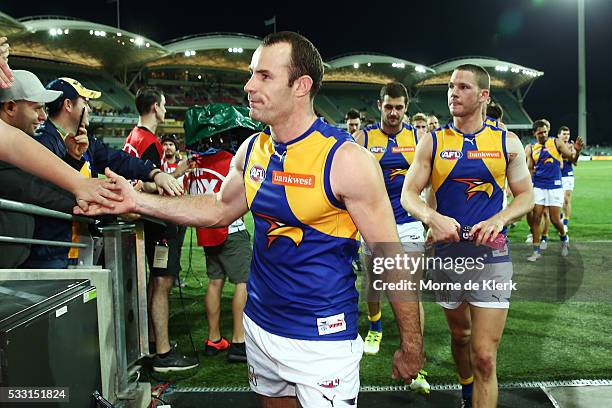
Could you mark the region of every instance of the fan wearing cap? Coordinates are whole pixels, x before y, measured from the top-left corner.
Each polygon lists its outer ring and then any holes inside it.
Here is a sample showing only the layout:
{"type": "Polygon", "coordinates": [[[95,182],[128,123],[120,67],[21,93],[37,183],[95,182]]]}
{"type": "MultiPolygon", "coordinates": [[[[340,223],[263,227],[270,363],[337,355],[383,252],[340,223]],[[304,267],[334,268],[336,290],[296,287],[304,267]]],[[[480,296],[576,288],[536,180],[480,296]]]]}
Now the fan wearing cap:
{"type": "MultiPolygon", "coordinates": [[[[108,167],[128,178],[148,181],[152,180],[170,195],[182,194],[182,188],[174,178],[161,172],[153,163],[134,158],[122,151],[111,148],[96,138],[88,135],[86,129],[89,123],[89,99],[99,98],[102,93],[87,88],[73,78],[58,78],[47,85],[47,90],[60,91],[63,95],[46,105],[49,118],[36,130],[35,139],[45,146],[56,155],[71,163],[76,170],[89,177],[96,177],[108,167]]],[[[67,266],[75,262],[69,261],[68,248],[34,245],[31,250],[31,254],[25,265],[34,268],[63,265],[67,266]]],[[[48,220],[44,223],[40,223],[37,218],[34,237],[38,239],[62,241],[70,241],[72,236],[70,222],[58,220],[48,220]]],[[[72,250],[72,255],[76,258],[76,252],[72,250]]]]}
{"type": "MultiPolygon", "coordinates": [[[[45,103],[51,102],[61,96],[61,92],[57,91],[46,90],[36,75],[28,71],[20,70],[13,71],[14,80],[10,88],[0,89],[0,119],[7,124],[21,130],[30,136],[34,136],[35,129],[46,120],[45,103]]],[[[58,211],[70,213],[76,202],[73,195],[58,187],[18,168],[8,163],[0,161],[0,197],[20,202],[32,204],[58,211]]],[[[32,238],[34,230],[34,216],[25,213],[6,211],[1,211],[0,216],[0,230],[2,235],[24,238],[32,238]]],[[[4,244],[0,245],[0,251],[7,256],[0,257],[0,268],[16,268],[26,260],[30,252],[30,244],[4,244]]]]}
{"type": "MultiPolygon", "coordinates": [[[[21,130],[8,124],[0,119],[0,132],[2,143],[2,149],[0,149],[0,159],[16,166],[23,170],[55,184],[70,192],[76,196],[77,202],[82,209],[86,209],[89,203],[96,202],[109,208],[115,207],[107,198],[114,199],[120,197],[106,188],[112,184],[105,180],[92,180],[84,177],[70,167],[30,138],[21,130]]],[[[9,47],[5,37],[0,37],[0,71],[4,72],[0,76],[0,96],[4,102],[18,99],[12,93],[13,75],[8,65],[9,47]]],[[[36,77],[37,82],[41,85],[36,77]]]]}

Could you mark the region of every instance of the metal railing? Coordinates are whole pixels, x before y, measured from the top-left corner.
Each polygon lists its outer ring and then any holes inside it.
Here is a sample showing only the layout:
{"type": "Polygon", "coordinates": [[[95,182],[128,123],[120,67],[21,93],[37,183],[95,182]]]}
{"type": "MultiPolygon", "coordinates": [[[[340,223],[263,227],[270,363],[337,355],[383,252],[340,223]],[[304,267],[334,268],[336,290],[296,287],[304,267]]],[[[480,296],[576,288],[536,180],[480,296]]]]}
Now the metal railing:
{"type": "MultiPolygon", "coordinates": [[[[73,215],[45,208],[31,204],[23,203],[5,199],[0,199],[0,211],[8,211],[19,212],[36,216],[41,216],[70,221],[74,221],[89,224],[96,222],[93,219],[85,217],[73,215]]],[[[20,244],[31,244],[66,247],[73,247],[86,249],[90,247],[89,243],[77,242],[68,242],[44,240],[22,237],[15,237],[0,235],[0,242],[20,244]]]]}

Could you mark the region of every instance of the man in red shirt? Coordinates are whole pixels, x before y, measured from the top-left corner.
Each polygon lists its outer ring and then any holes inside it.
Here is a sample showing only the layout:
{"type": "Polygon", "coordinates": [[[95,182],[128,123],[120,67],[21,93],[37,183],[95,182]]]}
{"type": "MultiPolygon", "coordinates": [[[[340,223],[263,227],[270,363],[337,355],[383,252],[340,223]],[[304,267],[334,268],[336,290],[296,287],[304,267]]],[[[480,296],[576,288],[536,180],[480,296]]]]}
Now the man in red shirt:
{"type": "MultiPolygon", "coordinates": [[[[170,255],[176,251],[177,241],[177,226],[173,224],[162,225],[144,220],[145,240],[145,251],[150,272],[149,289],[150,339],[154,339],[156,356],[153,363],[153,369],[158,372],[180,371],[195,368],[198,364],[195,359],[181,355],[171,346],[168,333],[168,296],[179,270],[180,260],[170,255]]],[[[139,116],[139,122],[126,139],[123,150],[132,155],[153,162],[157,167],[161,167],[163,154],[163,148],[155,133],[159,124],[163,123],[166,111],[164,94],[156,88],[145,87],[138,90],[135,101],[139,116]]]]}

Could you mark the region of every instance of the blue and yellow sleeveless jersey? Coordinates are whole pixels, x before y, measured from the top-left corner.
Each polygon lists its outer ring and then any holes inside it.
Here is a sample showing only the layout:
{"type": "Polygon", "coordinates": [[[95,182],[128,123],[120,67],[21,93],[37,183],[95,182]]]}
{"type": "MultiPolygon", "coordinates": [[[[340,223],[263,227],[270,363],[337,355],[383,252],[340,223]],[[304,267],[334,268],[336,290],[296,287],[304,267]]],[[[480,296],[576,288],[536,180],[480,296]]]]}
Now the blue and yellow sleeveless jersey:
{"type": "Polygon", "coordinates": [[[485,124],[496,128],[500,128],[500,123],[498,119],[495,119],[488,116],[486,116],[485,119],[485,124]]]}
{"type": "Polygon", "coordinates": [[[402,224],[416,221],[402,206],[400,201],[402,189],[406,173],[410,165],[413,161],[416,148],[418,141],[416,129],[405,123],[399,133],[395,134],[386,134],[383,130],[380,124],[375,124],[364,129],[365,138],[364,145],[377,159],[382,169],[386,189],[394,212],[395,220],[397,224],[402,224]]]}
{"type": "Polygon", "coordinates": [[[355,287],[356,278],[351,265],[352,260],[358,249],[357,228],[342,203],[335,198],[331,188],[330,171],[334,154],[343,143],[355,143],[349,134],[318,119],[303,135],[286,144],[275,142],[267,129],[250,139],[245,163],[244,178],[247,202],[254,219],[254,245],[250,276],[247,286],[248,296],[245,312],[254,322],[270,333],[289,338],[309,340],[338,340],[355,339],[357,335],[357,309],[358,293],[355,287]]]}
{"type": "Polygon", "coordinates": [[[562,187],[561,178],[561,166],[562,158],[560,152],[557,150],[554,137],[549,137],[543,145],[537,142],[532,145],[532,158],[535,164],[535,171],[532,178],[534,187],[545,189],[557,189],[562,187]]]}
{"type": "MultiPolygon", "coordinates": [[[[463,226],[472,226],[491,217],[502,210],[508,157],[506,150],[506,131],[486,124],[475,134],[463,134],[450,123],[432,133],[433,144],[431,184],[437,200],[437,211],[441,214],[453,218],[463,226]]],[[[507,251],[503,254],[496,254],[485,263],[504,262],[510,260],[507,251]]],[[[475,252],[492,253],[490,249],[478,247],[475,252]]],[[[441,245],[437,247],[439,256],[445,246],[441,245]]]]}

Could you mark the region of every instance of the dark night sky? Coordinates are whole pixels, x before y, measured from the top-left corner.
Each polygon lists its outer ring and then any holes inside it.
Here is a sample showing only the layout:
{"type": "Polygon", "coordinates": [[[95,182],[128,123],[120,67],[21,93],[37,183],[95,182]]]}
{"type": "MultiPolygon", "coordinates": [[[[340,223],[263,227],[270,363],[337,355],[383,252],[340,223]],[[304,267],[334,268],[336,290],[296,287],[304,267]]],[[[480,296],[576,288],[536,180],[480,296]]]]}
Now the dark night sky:
{"type": "MultiPolygon", "coordinates": [[[[476,55],[490,56],[543,71],[545,75],[536,81],[525,101],[526,108],[534,120],[543,116],[551,120],[554,131],[562,124],[569,125],[575,136],[577,129],[577,0],[520,0],[426,1],[352,2],[348,3],[287,1],[283,2],[199,1],[121,0],[121,28],[144,35],[160,43],[186,35],[218,31],[243,33],[264,36],[270,28],[263,26],[263,20],[277,15],[278,29],[298,31],[310,39],[319,49],[325,60],[343,53],[364,51],[378,52],[428,65],[453,57],[476,55]]],[[[612,137],[603,128],[612,110],[612,85],[605,77],[611,69],[612,13],[612,0],[586,0],[587,100],[589,145],[598,142],[612,145],[612,137]]],[[[1,0],[0,10],[16,18],[35,15],[64,15],[116,26],[116,5],[104,0],[67,0],[39,3],[11,0],[1,0]]]]}

